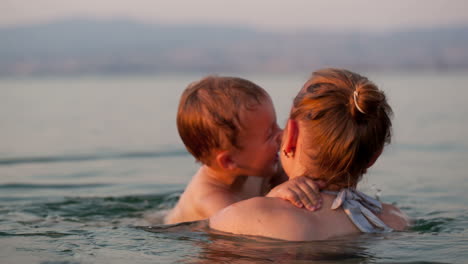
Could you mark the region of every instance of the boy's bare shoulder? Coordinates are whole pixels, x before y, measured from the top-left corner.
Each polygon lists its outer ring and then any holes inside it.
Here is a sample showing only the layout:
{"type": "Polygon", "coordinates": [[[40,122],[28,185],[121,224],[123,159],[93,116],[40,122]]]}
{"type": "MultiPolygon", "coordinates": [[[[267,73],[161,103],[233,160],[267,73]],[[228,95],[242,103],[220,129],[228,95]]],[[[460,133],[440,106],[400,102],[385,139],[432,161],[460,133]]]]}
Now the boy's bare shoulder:
{"type": "Polygon", "coordinates": [[[409,217],[402,211],[397,207],[393,205],[384,203],[382,205],[383,209],[383,213],[379,216],[387,225],[393,229],[398,231],[402,231],[408,228],[410,223],[409,217]]]}
{"type": "Polygon", "coordinates": [[[226,191],[214,188],[213,189],[205,192],[205,193],[197,195],[195,201],[193,201],[196,205],[201,214],[206,215],[206,219],[222,209],[238,201],[237,197],[226,191]]]}

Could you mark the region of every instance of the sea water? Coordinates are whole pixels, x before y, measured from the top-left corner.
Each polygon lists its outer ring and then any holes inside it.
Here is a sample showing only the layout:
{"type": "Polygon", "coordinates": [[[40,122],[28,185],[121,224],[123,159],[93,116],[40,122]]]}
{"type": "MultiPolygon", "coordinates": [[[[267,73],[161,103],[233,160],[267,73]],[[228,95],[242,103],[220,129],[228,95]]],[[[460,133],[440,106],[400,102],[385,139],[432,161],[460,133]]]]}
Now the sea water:
{"type": "MultiPolygon", "coordinates": [[[[468,176],[468,78],[466,72],[411,72],[407,73],[366,73],[387,95],[395,113],[393,142],[359,185],[362,190],[386,202],[396,204],[414,220],[410,230],[382,235],[365,235],[318,242],[288,242],[257,237],[235,236],[212,231],[203,222],[161,227],[161,219],[175,203],[198,166],[185,150],[178,137],[175,122],[178,98],[187,84],[203,76],[192,74],[179,74],[151,76],[96,76],[0,79],[0,263],[337,263],[422,263],[468,263],[468,176]]],[[[276,108],[280,125],[284,125],[293,98],[307,78],[307,74],[285,75],[251,75],[242,76],[259,84],[271,94],[276,108]]]]}

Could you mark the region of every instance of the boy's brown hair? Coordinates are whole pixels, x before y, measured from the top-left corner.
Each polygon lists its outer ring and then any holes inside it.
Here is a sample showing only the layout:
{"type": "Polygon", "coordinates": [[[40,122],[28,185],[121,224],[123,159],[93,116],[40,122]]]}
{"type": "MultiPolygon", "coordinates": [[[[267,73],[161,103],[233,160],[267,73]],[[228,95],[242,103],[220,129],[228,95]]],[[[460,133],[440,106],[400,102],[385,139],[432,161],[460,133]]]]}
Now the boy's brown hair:
{"type": "Polygon", "coordinates": [[[257,85],[245,79],[234,77],[228,77],[208,76],[197,82],[190,84],[183,93],[180,99],[177,117],[177,126],[179,134],[187,149],[197,160],[206,165],[210,165],[212,151],[216,149],[226,149],[232,147],[242,149],[237,140],[242,124],[239,115],[241,110],[252,110],[266,99],[270,100],[267,92],[257,85]]]}
{"type": "Polygon", "coordinates": [[[391,124],[392,109],[388,104],[384,93],[373,83],[366,78],[350,71],[339,69],[324,69],[313,73],[311,78],[305,83],[303,88],[295,99],[290,118],[299,121],[305,128],[305,147],[311,150],[308,156],[318,167],[321,175],[315,175],[338,188],[345,188],[355,186],[370,165],[378,156],[386,143],[390,143],[391,135],[391,124]]]}

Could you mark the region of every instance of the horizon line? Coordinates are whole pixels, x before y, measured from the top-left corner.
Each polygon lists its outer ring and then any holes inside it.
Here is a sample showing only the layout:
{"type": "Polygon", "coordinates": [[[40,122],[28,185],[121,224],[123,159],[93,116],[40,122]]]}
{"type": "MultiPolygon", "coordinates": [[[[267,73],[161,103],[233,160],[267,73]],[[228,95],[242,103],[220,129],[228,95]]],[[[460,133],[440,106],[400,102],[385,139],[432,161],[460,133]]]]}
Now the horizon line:
{"type": "Polygon", "coordinates": [[[381,29],[361,28],[359,26],[349,27],[330,27],[324,28],[318,24],[317,27],[308,26],[304,26],[293,28],[282,28],[275,30],[260,26],[256,26],[248,24],[232,23],[189,22],[183,23],[156,21],[150,21],[123,16],[100,17],[84,15],[72,16],[58,18],[54,18],[36,21],[27,21],[16,23],[0,23],[0,29],[10,29],[26,27],[42,26],[72,22],[85,22],[108,23],[113,23],[120,22],[151,26],[184,27],[200,27],[223,28],[239,29],[250,30],[259,32],[274,33],[292,33],[317,32],[324,33],[328,32],[333,33],[368,33],[372,34],[381,33],[393,33],[413,31],[420,31],[462,28],[468,28],[468,22],[464,23],[443,23],[436,25],[417,25],[405,26],[383,27],[381,29]]]}

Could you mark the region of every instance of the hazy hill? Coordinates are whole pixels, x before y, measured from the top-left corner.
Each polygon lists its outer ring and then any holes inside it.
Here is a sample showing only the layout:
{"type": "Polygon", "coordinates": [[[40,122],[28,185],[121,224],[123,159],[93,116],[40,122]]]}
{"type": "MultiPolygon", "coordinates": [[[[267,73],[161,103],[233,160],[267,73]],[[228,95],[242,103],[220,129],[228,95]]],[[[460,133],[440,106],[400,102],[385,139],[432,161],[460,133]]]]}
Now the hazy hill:
{"type": "Polygon", "coordinates": [[[36,74],[113,73],[193,72],[223,72],[227,71],[242,72],[275,72],[308,71],[315,68],[327,66],[381,69],[446,69],[459,68],[468,69],[468,26],[461,27],[426,29],[419,29],[381,34],[350,32],[345,33],[307,32],[270,33],[239,27],[196,25],[153,25],[122,21],[67,20],[46,24],[0,28],[0,75],[36,74]]]}

